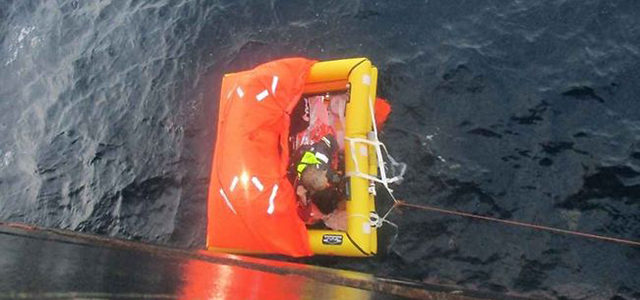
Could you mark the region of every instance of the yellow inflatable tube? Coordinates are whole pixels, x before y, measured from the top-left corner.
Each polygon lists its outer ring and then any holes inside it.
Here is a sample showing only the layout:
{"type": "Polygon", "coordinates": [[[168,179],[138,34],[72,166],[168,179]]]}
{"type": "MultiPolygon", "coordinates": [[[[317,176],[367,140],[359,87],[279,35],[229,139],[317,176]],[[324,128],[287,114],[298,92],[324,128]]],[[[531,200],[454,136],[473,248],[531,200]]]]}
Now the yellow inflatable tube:
{"type": "MultiPolygon", "coordinates": [[[[366,139],[372,130],[372,109],[376,98],[377,70],[367,58],[355,58],[334,61],[318,62],[312,66],[305,88],[307,94],[332,91],[345,90],[349,93],[349,100],[346,107],[345,150],[345,174],[355,174],[360,173],[377,176],[377,160],[375,148],[368,144],[350,139],[366,139]]],[[[327,230],[309,230],[309,239],[312,250],[315,254],[346,256],[368,256],[375,255],[377,251],[377,229],[370,220],[370,213],[375,211],[374,191],[375,187],[372,182],[364,178],[356,176],[349,176],[348,195],[346,208],[348,217],[346,232],[327,230]]]]}

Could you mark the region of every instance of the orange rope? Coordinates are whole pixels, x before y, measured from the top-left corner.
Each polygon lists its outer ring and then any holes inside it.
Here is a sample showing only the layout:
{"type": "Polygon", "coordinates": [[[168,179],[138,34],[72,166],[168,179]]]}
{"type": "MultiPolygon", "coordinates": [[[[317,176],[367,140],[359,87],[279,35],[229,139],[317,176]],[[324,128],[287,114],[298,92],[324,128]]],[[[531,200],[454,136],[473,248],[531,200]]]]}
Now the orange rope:
{"type": "Polygon", "coordinates": [[[553,232],[566,234],[588,238],[636,246],[640,246],[640,242],[636,241],[618,238],[599,235],[575,231],[561,229],[545,226],[521,222],[507,220],[479,215],[463,212],[448,210],[425,205],[412,204],[397,200],[394,206],[403,206],[438,212],[446,214],[461,216],[507,224],[511,225],[524,227],[553,232]]]}

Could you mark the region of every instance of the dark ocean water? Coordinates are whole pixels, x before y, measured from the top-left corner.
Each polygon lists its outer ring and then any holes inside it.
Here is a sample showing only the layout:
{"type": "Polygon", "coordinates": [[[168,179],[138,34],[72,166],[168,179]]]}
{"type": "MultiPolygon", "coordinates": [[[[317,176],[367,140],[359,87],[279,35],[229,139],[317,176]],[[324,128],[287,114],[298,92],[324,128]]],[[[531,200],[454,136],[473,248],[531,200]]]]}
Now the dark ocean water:
{"type": "MultiPolygon", "coordinates": [[[[410,166],[405,181],[396,194],[405,201],[640,241],[640,1],[197,1],[0,1],[0,220],[23,222],[189,248],[203,247],[206,221],[206,195],[221,75],[278,58],[301,55],[319,60],[367,56],[380,68],[379,93],[391,100],[394,109],[383,137],[393,154],[410,166]]],[[[640,299],[640,248],[563,236],[403,208],[390,218],[401,227],[397,242],[388,258],[359,260],[324,258],[313,263],[400,278],[538,297],[581,299],[640,299]]]]}

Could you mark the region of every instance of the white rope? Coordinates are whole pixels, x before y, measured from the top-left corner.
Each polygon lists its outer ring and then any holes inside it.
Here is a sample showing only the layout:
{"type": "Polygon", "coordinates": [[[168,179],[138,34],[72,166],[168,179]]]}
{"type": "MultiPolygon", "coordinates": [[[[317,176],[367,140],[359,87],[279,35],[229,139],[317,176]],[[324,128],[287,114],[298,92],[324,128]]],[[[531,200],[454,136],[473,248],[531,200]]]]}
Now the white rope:
{"type": "Polygon", "coordinates": [[[374,132],[373,138],[376,143],[374,146],[375,149],[381,176],[382,180],[385,181],[384,185],[388,190],[388,185],[387,181],[385,164],[383,158],[382,160],[382,155],[380,147],[381,142],[379,141],[378,136],[377,124],[376,124],[374,108],[372,104],[374,100],[369,97],[368,105],[369,103],[369,109],[371,117],[372,125],[374,132]]]}
{"type": "Polygon", "coordinates": [[[345,139],[349,140],[350,145],[351,149],[351,156],[353,163],[354,161],[356,171],[357,173],[361,173],[359,167],[358,162],[355,155],[356,152],[355,147],[355,142],[349,139],[351,138],[345,137],[345,139]]]}
{"type": "Polygon", "coordinates": [[[368,104],[371,117],[373,131],[373,135],[368,135],[367,139],[359,137],[344,137],[348,141],[351,148],[351,158],[355,167],[355,171],[347,172],[346,175],[365,179],[373,182],[380,183],[385,189],[394,203],[381,219],[376,213],[375,215],[377,220],[373,221],[365,216],[354,214],[349,216],[354,216],[366,218],[369,222],[373,222],[372,225],[379,229],[385,223],[389,224],[398,229],[397,225],[387,220],[391,212],[399,203],[393,194],[393,190],[389,186],[389,184],[401,181],[406,170],[406,165],[398,162],[390,155],[386,147],[378,138],[378,133],[373,104],[373,99],[369,98],[368,104]],[[360,143],[370,145],[374,147],[376,152],[376,158],[378,162],[378,167],[380,171],[380,178],[361,171],[356,156],[356,143],[360,143]],[[386,164],[383,158],[383,148],[385,155],[391,164],[393,168],[400,167],[400,173],[392,178],[387,178],[386,169],[386,164]]]}
{"type": "Polygon", "coordinates": [[[397,227],[397,225],[389,221],[382,218],[380,218],[378,214],[374,212],[371,212],[369,217],[366,216],[361,214],[349,214],[348,217],[357,217],[362,218],[368,221],[370,225],[370,226],[378,228],[382,227],[383,223],[387,223],[397,227]]]}
{"type": "Polygon", "coordinates": [[[358,177],[362,178],[376,182],[383,184],[384,184],[384,181],[381,179],[359,171],[356,171],[352,172],[346,172],[345,175],[348,176],[358,177]]]}
{"type": "Polygon", "coordinates": [[[395,232],[393,238],[391,238],[389,244],[387,245],[387,249],[390,249],[397,239],[397,238],[399,234],[399,229],[398,225],[390,221],[386,220],[386,217],[391,210],[391,208],[383,218],[380,218],[379,215],[374,212],[371,214],[375,215],[375,219],[370,216],[369,218],[361,214],[351,214],[347,216],[350,217],[357,217],[362,218],[368,221],[372,227],[378,228],[382,227],[384,223],[388,224],[395,228],[395,232]]]}

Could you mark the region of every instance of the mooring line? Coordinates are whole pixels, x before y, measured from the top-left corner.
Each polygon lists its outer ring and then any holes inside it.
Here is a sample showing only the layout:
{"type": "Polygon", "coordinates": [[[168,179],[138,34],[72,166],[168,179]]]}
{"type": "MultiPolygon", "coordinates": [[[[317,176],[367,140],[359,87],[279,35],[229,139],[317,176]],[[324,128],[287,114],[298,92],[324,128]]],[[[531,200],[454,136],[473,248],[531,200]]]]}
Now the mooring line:
{"type": "Polygon", "coordinates": [[[437,212],[445,214],[461,216],[506,224],[516,226],[531,228],[539,230],[565,234],[611,242],[635,246],[640,246],[640,242],[626,239],[606,236],[570,230],[561,229],[552,227],[516,221],[507,220],[503,219],[485,216],[470,213],[451,210],[439,208],[427,205],[423,205],[413,204],[394,199],[394,204],[390,211],[395,207],[400,206],[410,207],[425,210],[437,212]]]}

